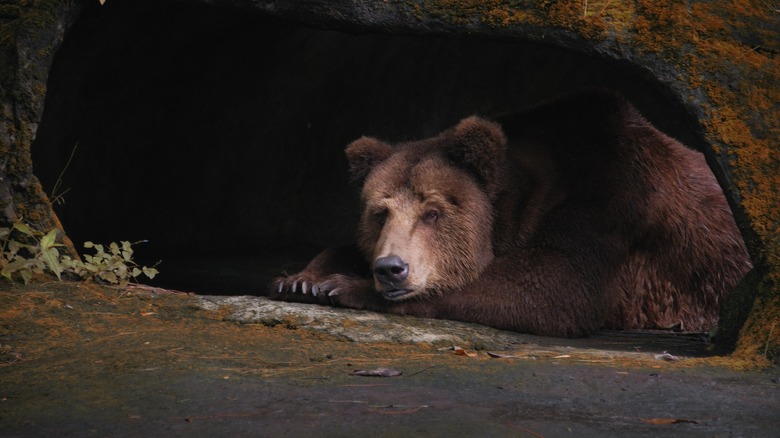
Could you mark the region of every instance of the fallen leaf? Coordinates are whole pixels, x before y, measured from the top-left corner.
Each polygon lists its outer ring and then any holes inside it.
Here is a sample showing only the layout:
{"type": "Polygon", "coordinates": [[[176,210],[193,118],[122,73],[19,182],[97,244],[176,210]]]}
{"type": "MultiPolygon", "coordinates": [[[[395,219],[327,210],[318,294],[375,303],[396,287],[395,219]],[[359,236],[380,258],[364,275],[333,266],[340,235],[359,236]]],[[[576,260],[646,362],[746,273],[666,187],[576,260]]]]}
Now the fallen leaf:
{"type": "Polygon", "coordinates": [[[469,357],[477,357],[479,353],[474,352],[470,352],[460,347],[456,347],[452,348],[454,349],[456,355],[461,355],[469,357]]]}
{"type": "Polygon", "coordinates": [[[666,352],[661,353],[663,354],[658,354],[653,357],[657,360],[676,361],[682,360],[682,357],[672,355],[666,352]]]}
{"type": "Polygon", "coordinates": [[[402,373],[402,371],[390,368],[377,368],[373,370],[354,370],[351,375],[360,376],[383,377],[391,377],[400,376],[402,373]]]}
{"type": "Polygon", "coordinates": [[[408,408],[401,406],[387,405],[389,406],[371,406],[370,411],[375,413],[395,415],[400,414],[409,414],[414,413],[420,410],[429,406],[425,405],[408,408]]]}
{"type": "Polygon", "coordinates": [[[516,358],[519,356],[508,354],[504,354],[489,352],[487,352],[488,356],[494,358],[516,358]]]}
{"type": "Polygon", "coordinates": [[[641,419],[641,421],[651,424],[657,425],[678,424],[683,423],[687,423],[698,424],[698,422],[694,420],[683,419],[673,418],[656,418],[654,419],[641,419]]]}

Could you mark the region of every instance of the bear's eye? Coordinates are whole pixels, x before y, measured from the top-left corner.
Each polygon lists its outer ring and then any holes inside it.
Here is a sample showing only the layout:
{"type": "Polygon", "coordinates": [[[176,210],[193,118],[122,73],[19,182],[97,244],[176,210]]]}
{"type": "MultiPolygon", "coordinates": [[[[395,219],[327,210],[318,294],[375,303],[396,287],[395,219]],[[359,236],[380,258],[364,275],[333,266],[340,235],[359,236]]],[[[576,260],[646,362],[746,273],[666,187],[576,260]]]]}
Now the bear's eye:
{"type": "Polygon", "coordinates": [[[429,225],[433,224],[438,220],[439,216],[439,212],[435,210],[429,210],[424,214],[423,219],[424,223],[429,224],[429,225]]]}
{"type": "Polygon", "coordinates": [[[374,217],[374,221],[381,226],[385,224],[388,214],[388,210],[385,209],[374,213],[373,216],[374,217]]]}

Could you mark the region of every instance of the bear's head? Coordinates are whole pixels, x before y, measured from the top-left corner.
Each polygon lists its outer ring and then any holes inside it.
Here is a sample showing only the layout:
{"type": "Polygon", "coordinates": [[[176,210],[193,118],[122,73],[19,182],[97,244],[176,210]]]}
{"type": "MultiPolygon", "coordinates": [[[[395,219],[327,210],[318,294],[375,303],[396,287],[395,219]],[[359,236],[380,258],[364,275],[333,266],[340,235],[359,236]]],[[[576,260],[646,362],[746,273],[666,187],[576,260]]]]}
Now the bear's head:
{"type": "Polygon", "coordinates": [[[353,179],[363,183],[361,200],[363,209],[358,235],[358,245],[372,263],[375,287],[387,300],[401,300],[441,292],[461,286],[476,278],[493,259],[492,235],[493,221],[493,204],[501,187],[507,142],[499,125],[476,117],[468,117],[453,128],[433,138],[393,146],[373,138],[364,137],[350,144],[346,150],[353,179]]]}

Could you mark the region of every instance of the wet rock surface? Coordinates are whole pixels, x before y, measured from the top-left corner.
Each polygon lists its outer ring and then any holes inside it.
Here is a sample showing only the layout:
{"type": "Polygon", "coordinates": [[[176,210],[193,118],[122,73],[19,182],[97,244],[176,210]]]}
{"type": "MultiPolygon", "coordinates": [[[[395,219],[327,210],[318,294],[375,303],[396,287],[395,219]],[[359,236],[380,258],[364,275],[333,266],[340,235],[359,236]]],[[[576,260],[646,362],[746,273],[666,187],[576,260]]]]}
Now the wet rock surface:
{"type": "Polygon", "coordinates": [[[312,306],[277,303],[258,298],[201,297],[152,288],[113,289],[90,284],[48,283],[25,287],[1,283],[10,290],[0,292],[0,428],[5,436],[219,436],[547,436],[772,436],[780,424],[776,411],[780,398],[776,368],[762,368],[721,357],[693,358],[702,353],[701,342],[656,335],[652,343],[630,334],[602,334],[582,340],[553,339],[505,333],[473,325],[395,317],[312,306]],[[363,377],[356,371],[372,371],[380,368],[395,370],[396,377],[363,377]],[[462,341],[462,350],[449,348],[462,341]],[[406,339],[396,333],[411,333],[406,339]]]}

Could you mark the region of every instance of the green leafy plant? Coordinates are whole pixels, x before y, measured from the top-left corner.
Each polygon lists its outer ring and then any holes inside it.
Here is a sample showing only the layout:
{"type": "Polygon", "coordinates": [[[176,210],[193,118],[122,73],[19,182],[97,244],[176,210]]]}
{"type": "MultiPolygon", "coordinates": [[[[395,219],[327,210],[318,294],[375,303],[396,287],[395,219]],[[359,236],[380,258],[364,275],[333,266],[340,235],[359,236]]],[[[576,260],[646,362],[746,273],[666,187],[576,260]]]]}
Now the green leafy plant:
{"type": "Polygon", "coordinates": [[[112,284],[126,285],[130,279],[135,279],[142,274],[152,280],[159,271],[153,267],[139,266],[132,260],[133,254],[132,244],[124,240],[118,244],[114,241],[108,245],[108,252],[104,245],[85,242],[84,246],[88,249],[94,249],[95,255],[83,254],[84,262],[67,256],[62,256],[62,264],[67,268],[84,279],[93,278],[112,284]]]}
{"type": "Polygon", "coordinates": [[[55,241],[59,230],[53,229],[45,233],[35,230],[23,223],[17,222],[10,228],[0,228],[0,240],[1,246],[0,258],[1,276],[13,281],[15,277],[20,277],[24,283],[28,284],[34,273],[41,274],[48,271],[56,275],[60,281],[63,273],[70,273],[86,280],[92,279],[99,282],[123,286],[136,279],[142,274],[152,280],[159,272],[155,267],[139,266],[133,259],[133,243],[125,241],[118,243],[113,242],[106,246],[89,242],[84,243],[85,248],[94,250],[94,254],[83,254],[84,261],[60,254],[58,247],[63,247],[55,241]]]}
{"type": "Polygon", "coordinates": [[[0,228],[0,241],[2,241],[2,253],[0,253],[1,275],[11,280],[14,274],[18,274],[27,285],[34,273],[42,274],[47,268],[60,279],[63,270],[59,260],[59,252],[56,246],[63,246],[55,242],[57,230],[53,229],[47,233],[37,231],[22,223],[14,223],[11,228],[0,228]]]}

